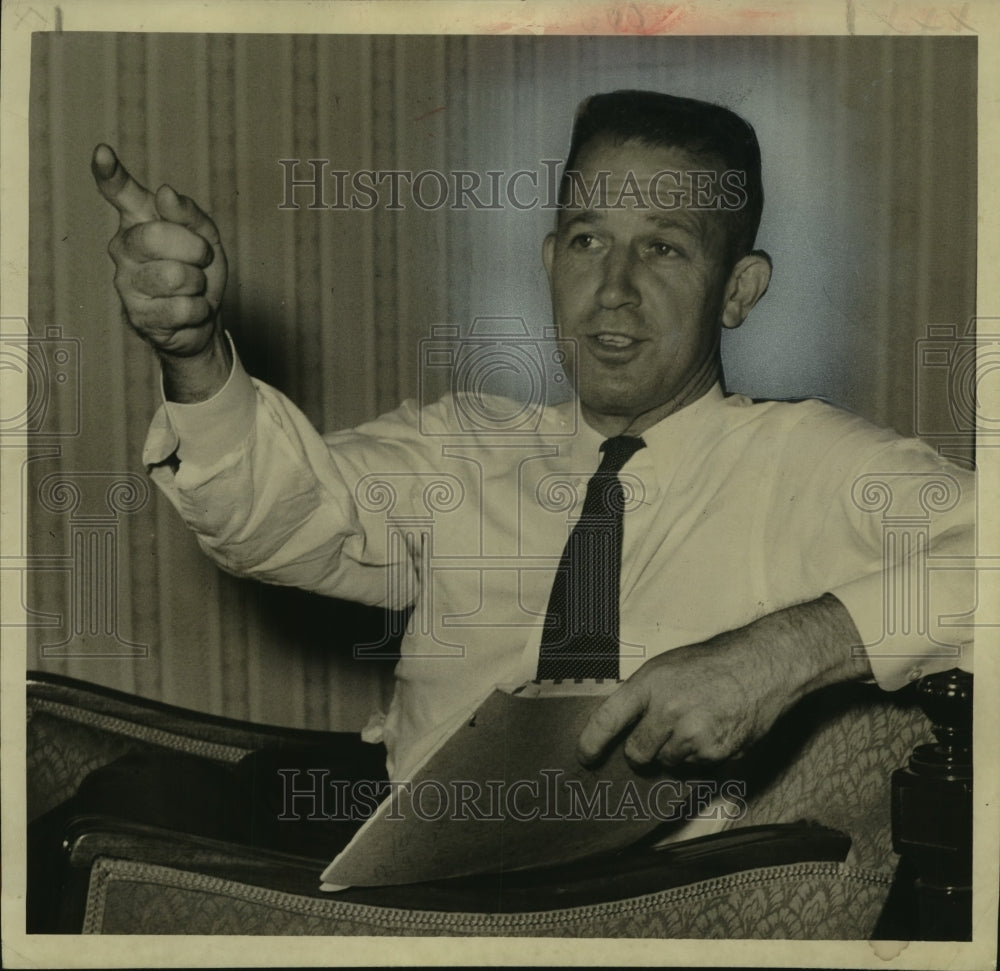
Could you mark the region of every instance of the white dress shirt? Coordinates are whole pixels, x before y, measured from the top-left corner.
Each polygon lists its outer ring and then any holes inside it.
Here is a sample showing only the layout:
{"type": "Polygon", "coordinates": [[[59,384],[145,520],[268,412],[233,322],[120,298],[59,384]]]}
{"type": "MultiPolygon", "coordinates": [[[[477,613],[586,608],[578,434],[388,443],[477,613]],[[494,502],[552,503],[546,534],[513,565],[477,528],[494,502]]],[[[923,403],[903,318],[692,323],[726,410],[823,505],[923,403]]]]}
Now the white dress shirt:
{"type": "MultiPolygon", "coordinates": [[[[389,777],[400,779],[496,685],[533,679],[551,584],[566,539],[580,511],[587,481],[599,464],[602,436],[580,419],[575,401],[539,410],[537,426],[498,432],[488,416],[512,414],[509,403],[450,395],[421,410],[413,402],[357,428],[321,436],[286,396],[247,375],[237,359],[227,384],[210,400],[195,404],[166,403],[156,414],[143,453],[152,477],[196,533],[202,548],[229,572],[374,605],[415,608],[397,666],[395,695],[377,733],[387,745],[389,777]]],[[[974,581],[973,477],[925,447],[820,401],[755,403],[716,388],[642,434],[647,446],[631,458],[620,475],[627,493],[621,580],[621,678],[627,678],[654,654],[737,628],[773,611],[832,592],[845,604],[862,636],[876,680],[889,691],[933,671],[969,664],[974,581]]]]}

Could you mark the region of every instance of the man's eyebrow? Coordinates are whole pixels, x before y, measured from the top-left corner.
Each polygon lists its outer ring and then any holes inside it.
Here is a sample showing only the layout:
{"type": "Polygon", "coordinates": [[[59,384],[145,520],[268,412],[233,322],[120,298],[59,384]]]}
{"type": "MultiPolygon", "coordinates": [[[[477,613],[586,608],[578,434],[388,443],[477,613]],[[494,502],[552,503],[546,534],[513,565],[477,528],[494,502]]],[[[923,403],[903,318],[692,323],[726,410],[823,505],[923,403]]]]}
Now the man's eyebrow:
{"type": "MultiPolygon", "coordinates": [[[[693,218],[685,218],[677,213],[658,211],[652,211],[645,216],[646,222],[658,231],[680,231],[693,240],[703,244],[706,236],[706,228],[701,221],[693,218]]],[[[559,233],[568,233],[578,226],[598,224],[606,219],[605,213],[598,209],[577,210],[572,216],[566,216],[559,226],[559,233]]]]}
{"type": "Polygon", "coordinates": [[[695,239],[700,240],[704,238],[704,227],[698,219],[685,219],[678,216],[660,212],[648,214],[647,220],[657,228],[663,230],[678,230],[695,239]]]}
{"type": "Polygon", "coordinates": [[[567,216],[562,222],[560,228],[564,230],[570,229],[581,224],[589,224],[602,222],[605,218],[604,213],[598,210],[588,209],[576,212],[571,216],[567,216]]]}

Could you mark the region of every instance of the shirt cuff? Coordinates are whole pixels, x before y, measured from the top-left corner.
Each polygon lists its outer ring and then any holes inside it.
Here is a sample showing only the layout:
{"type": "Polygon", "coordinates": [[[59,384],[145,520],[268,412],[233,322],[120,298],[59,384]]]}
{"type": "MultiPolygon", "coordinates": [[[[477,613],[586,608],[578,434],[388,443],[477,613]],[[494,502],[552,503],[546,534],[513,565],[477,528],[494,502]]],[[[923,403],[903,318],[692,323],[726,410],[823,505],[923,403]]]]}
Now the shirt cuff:
{"type": "Polygon", "coordinates": [[[884,614],[883,574],[876,573],[850,582],[830,592],[837,597],[848,611],[859,633],[875,680],[883,690],[894,691],[928,675],[959,667],[971,671],[972,645],[957,638],[954,644],[937,643],[924,634],[912,633],[887,634],[884,614]]]}
{"type": "Polygon", "coordinates": [[[231,338],[227,332],[232,352],[233,366],[225,384],[212,397],[201,402],[187,404],[167,401],[161,384],[162,404],[154,416],[143,452],[143,460],[147,467],[162,464],[175,454],[178,461],[201,466],[211,465],[221,457],[237,448],[251,432],[255,420],[256,406],[256,392],[251,379],[243,367],[231,338]]]}

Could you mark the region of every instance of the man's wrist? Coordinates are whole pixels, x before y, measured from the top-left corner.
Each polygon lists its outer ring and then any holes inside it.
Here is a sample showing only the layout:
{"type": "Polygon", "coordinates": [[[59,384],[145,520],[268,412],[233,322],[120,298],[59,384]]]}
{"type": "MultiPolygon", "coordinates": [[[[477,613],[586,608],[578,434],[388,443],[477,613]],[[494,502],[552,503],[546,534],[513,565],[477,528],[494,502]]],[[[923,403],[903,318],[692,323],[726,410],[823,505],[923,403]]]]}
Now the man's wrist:
{"type": "Polygon", "coordinates": [[[163,375],[163,391],[168,401],[186,404],[202,402],[212,397],[226,384],[233,366],[233,359],[229,343],[217,322],[214,328],[212,337],[204,349],[196,355],[180,356],[161,351],[157,352],[163,375]]]}
{"type": "Polygon", "coordinates": [[[238,352],[228,333],[224,332],[223,337],[231,351],[233,363],[229,376],[223,386],[205,400],[190,402],[165,401],[163,410],[166,421],[173,432],[173,447],[181,464],[204,469],[211,467],[235,450],[241,448],[254,427],[257,410],[257,390],[254,383],[241,365],[238,352]]]}

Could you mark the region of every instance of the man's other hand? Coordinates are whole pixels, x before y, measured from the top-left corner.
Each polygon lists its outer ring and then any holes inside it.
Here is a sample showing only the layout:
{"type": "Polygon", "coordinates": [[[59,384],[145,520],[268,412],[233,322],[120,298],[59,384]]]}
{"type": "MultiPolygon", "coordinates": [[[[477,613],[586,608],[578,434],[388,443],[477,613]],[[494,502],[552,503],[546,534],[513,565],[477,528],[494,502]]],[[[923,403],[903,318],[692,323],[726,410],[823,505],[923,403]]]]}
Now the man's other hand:
{"type": "Polygon", "coordinates": [[[223,385],[229,369],[228,348],[218,332],[218,314],[227,278],[227,261],[218,231],[212,220],[191,200],[164,184],[153,194],[131,176],[109,146],[100,144],[94,150],[91,166],[98,190],[119,212],[119,226],[107,249],[116,266],[115,283],[131,327],[156,349],[163,363],[168,394],[176,400],[202,400],[223,385]]]}
{"type": "Polygon", "coordinates": [[[781,714],[809,692],[827,684],[869,676],[871,670],[850,616],[837,599],[829,594],[814,601],[778,611],[740,629],[715,636],[704,643],[677,648],[651,658],[598,708],[579,737],[579,758],[585,765],[600,761],[615,739],[630,728],[624,749],[625,757],[637,766],[657,761],[666,765],[720,761],[739,755],[766,733],[781,714]]]}

